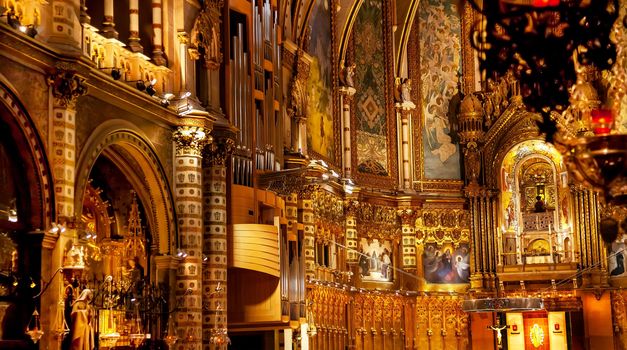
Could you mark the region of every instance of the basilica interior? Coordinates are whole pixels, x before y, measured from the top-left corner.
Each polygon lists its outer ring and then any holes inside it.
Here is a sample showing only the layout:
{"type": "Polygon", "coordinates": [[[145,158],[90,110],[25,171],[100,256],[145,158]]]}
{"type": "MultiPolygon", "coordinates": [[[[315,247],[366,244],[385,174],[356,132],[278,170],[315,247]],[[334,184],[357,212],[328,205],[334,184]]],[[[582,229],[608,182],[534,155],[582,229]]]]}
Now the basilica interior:
{"type": "Polygon", "coordinates": [[[128,349],[219,350],[309,350],[484,349],[541,350],[627,349],[627,166],[627,0],[611,0],[0,0],[0,349],[59,350],[128,349]]]}

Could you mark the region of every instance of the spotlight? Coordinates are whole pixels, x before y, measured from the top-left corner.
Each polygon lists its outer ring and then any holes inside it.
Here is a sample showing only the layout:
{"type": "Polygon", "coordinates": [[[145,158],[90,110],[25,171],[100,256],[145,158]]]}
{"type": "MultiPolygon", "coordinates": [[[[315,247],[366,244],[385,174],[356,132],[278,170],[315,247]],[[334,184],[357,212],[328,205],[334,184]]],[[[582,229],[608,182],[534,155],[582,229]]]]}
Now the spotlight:
{"type": "Polygon", "coordinates": [[[203,257],[203,262],[207,262],[208,260],[208,258],[204,253],[202,257],[203,257]]]}
{"type": "Polygon", "coordinates": [[[26,33],[28,36],[33,38],[38,34],[37,30],[36,30],[34,25],[29,25],[27,30],[26,33]]]}
{"type": "Polygon", "coordinates": [[[36,287],[36,283],[31,279],[31,281],[30,285],[29,285],[31,289],[35,288],[36,287]]]}
{"type": "Polygon", "coordinates": [[[177,257],[182,258],[184,258],[188,256],[188,254],[184,251],[182,249],[178,249],[177,252],[177,257]]]}
{"type": "Polygon", "coordinates": [[[26,33],[26,32],[28,28],[28,27],[24,25],[20,25],[18,28],[22,33],[26,33]]]}
{"type": "Polygon", "coordinates": [[[111,76],[114,80],[118,80],[120,79],[122,75],[120,69],[118,68],[113,68],[111,71],[111,76]]]}
{"type": "Polygon", "coordinates": [[[151,96],[155,95],[156,91],[154,87],[154,84],[153,86],[152,84],[147,87],[146,88],[146,93],[150,95],[151,96]]]}
{"type": "Polygon", "coordinates": [[[191,96],[191,92],[187,91],[188,92],[184,92],[181,96],[181,99],[183,99],[187,98],[191,96]]]}
{"type": "Polygon", "coordinates": [[[145,81],[139,80],[136,81],[136,86],[138,90],[142,91],[146,90],[146,86],[144,82],[145,81]]]}

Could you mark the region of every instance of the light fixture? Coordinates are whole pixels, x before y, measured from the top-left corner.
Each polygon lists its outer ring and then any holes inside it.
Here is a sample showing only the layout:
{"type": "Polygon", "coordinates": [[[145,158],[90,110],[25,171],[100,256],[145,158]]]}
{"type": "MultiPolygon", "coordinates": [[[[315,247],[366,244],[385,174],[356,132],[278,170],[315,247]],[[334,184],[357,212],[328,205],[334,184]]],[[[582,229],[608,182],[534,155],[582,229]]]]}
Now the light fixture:
{"type": "Polygon", "coordinates": [[[25,333],[29,336],[33,343],[37,344],[38,342],[42,337],[44,333],[44,332],[41,328],[41,326],[39,318],[39,314],[37,310],[34,310],[25,333]]]}
{"type": "Polygon", "coordinates": [[[153,84],[151,84],[146,87],[146,93],[151,96],[155,95],[156,91],[153,84]]]}
{"type": "Polygon", "coordinates": [[[185,99],[190,97],[191,96],[191,92],[187,91],[183,93],[182,92],[180,99],[185,99]]]}
{"type": "Polygon", "coordinates": [[[170,349],[171,349],[174,344],[178,341],[178,338],[175,331],[174,322],[171,315],[168,318],[167,328],[164,339],[163,339],[170,349]]]}
{"type": "Polygon", "coordinates": [[[203,262],[207,262],[208,260],[208,256],[204,254],[202,256],[202,260],[203,262]]]}
{"type": "Polygon", "coordinates": [[[180,258],[186,258],[188,255],[185,251],[181,249],[177,249],[177,253],[176,256],[180,258]]]}
{"type": "Polygon", "coordinates": [[[114,68],[112,69],[111,70],[111,77],[115,80],[119,80],[121,78],[122,74],[120,69],[118,68],[114,68]]]}
{"type": "Polygon", "coordinates": [[[141,91],[142,91],[146,90],[146,86],[143,80],[137,80],[136,83],[136,88],[141,91]]]}

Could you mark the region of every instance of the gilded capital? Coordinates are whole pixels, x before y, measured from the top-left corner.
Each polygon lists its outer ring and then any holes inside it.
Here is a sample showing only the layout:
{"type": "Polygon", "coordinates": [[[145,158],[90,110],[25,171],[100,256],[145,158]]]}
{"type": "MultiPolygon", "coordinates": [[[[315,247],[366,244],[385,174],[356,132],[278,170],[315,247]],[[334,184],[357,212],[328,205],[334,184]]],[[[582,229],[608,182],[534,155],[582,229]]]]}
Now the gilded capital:
{"type": "Polygon", "coordinates": [[[235,143],[234,139],[230,138],[224,138],[226,139],[221,139],[208,144],[204,147],[203,154],[203,159],[206,166],[210,167],[219,166],[223,167],[226,166],[227,162],[231,155],[235,147],[235,143]]]}
{"type": "Polygon", "coordinates": [[[203,148],[206,144],[211,142],[212,138],[211,136],[206,134],[204,127],[194,126],[181,126],[176,129],[173,134],[173,139],[176,145],[176,156],[201,156],[203,148]]]}
{"type": "Polygon", "coordinates": [[[87,87],[84,83],[85,79],[78,76],[75,72],[71,70],[57,69],[55,73],[51,74],[48,78],[48,85],[51,87],[55,105],[58,106],[74,109],[77,98],[87,93],[87,87]]]}
{"type": "Polygon", "coordinates": [[[418,211],[410,208],[406,208],[402,209],[397,209],[397,214],[398,216],[401,220],[402,225],[414,225],[417,217],[418,215],[418,211]]]}

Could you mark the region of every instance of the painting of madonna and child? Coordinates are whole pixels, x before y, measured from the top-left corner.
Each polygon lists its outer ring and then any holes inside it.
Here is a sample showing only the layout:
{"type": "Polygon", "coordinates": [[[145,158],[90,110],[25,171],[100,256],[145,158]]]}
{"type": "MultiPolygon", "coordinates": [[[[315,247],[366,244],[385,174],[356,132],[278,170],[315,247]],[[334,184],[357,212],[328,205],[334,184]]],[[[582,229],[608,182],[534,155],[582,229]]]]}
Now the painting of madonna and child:
{"type": "Polygon", "coordinates": [[[459,244],[456,249],[453,245],[446,245],[439,247],[434,243],[430,243],[425,245],[422,259],[424,271],[424,277],[429,283],[448,284],[469,283],[470,267],[470,263],[469,248],[468,244],[459,244]]]}
{"type": "Polygon", "coordinates": [[[393,279],[393,259],[391,241],[380,241],[376,239],[367,240],[366,238],[362,238],[359,245],[359,264],[362,281],[387,282],[391,282],[393,279]]]}

